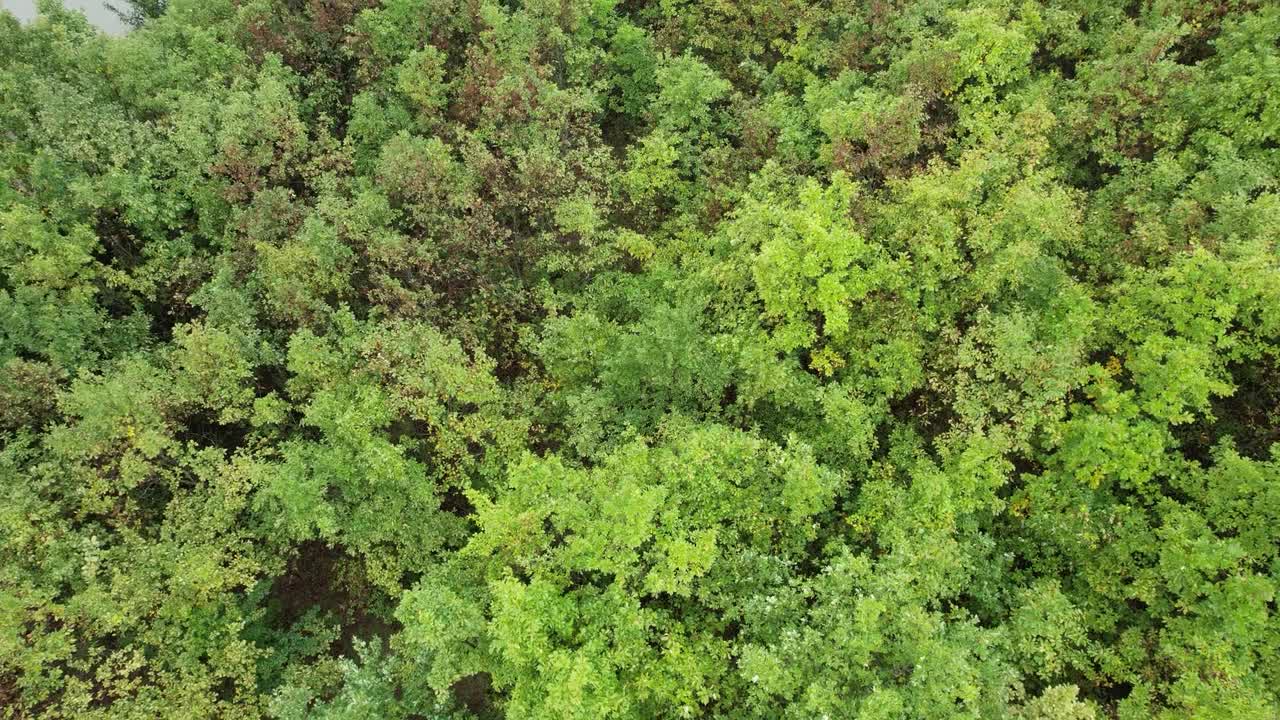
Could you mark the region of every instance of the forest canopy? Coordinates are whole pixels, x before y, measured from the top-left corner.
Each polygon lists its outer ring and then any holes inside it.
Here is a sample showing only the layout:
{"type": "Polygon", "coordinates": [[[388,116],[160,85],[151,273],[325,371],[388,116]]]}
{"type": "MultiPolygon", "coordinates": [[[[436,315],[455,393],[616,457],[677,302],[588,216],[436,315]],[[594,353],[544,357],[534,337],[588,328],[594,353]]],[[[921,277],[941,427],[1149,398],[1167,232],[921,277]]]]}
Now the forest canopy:
{"type": "Polygon", "coordinates": [[[42,0],[31,24],[0,10],[0,718],[359,720],[786,719],[1275,720],[1280,704],[1280,3],[1245,0],[161,0],[115,3],[134,31],[110,38],[56,0],[42,0]]]}

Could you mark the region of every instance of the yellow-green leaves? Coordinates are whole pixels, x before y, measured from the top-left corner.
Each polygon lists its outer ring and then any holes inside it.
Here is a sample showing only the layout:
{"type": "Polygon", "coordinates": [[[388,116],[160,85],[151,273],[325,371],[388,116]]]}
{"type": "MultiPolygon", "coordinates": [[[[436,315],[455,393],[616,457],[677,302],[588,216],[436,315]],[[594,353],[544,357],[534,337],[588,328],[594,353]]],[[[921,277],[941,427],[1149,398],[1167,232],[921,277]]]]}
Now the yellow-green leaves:
{"type": "MultiPolygon", "coordinates": [[[[714,426],[674,426],[664,441],[651,448],[638,442],[620,449],[593,470],[568,467],[556,459],[524,459],[491,497],[476,496],[478,532],[453,562],[460,572],[469,567],[488,580],[487,621],[483,629],[436,626],[439,634],[410,629],[416,644],[454,656],[458,632],[465,632],[490,653],[495,681],[510,691],[508,711],[514,717],[590,716],[643,717],[649,714],[695,713],[711,699],[701,679],[727,672],[724,642],[715,639],[715,607],[733,598],[721,598],[722,588],[751,580],[739,575],[741,555],[795,559],[813,536],[815,519],[830,509],[843,479],[815,463],[803,447],[782,449],[741,432],[714,426]]],[[[412,629],[416,611],[428,623],[452,607],[442,574],[432,576],[408,594],[399,614],[412,629]]],[[[461,665],[441,677],[452,678],[468,671],[461,665]]]]}
{"type": "Polygon", "coordinates": [[[445,55],[434,47],[429,45],[422,49],[413,51],[408,57],[396,70],[396,88],[412,102],[422,121],[433,121],[445,104],[447,88],[444,69],[445,55]]]}
{"type": "Polygon", "coordinates": [[[656,73],[658,92],[653,108],[659,128],[679,134],[687,140],[694,141],[701,139],[701,134],[712,131],[715,126],[715,104],[724,99],[729,93],[732,86],[712,69],[691,54],[686,54],[670,58],[659,64],[656,73]]]}
{"type": "Polygon", "coordinates": [[[857,188],[842,175],[836,174],[828,188],[810,180],[798,187],[795,202],[774,195],[751,202],[740,209],[732,224],[732,239],[748,248],[756,248],[752,274],[768,315],[776,320],[772,335],[779,348],[786,351],[815,346],[824,339],[840,343],[848,337],[857,304],[873,291],[893,287],[895,266],[891,258],[861,235],[850,217],[857,188]]]}

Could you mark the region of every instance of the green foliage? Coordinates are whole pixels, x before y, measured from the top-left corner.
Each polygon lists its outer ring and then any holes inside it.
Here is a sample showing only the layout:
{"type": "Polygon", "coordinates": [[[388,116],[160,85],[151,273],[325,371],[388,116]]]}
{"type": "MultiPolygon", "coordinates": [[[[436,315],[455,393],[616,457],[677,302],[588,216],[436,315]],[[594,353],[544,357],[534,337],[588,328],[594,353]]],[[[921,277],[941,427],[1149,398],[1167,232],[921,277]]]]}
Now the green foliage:
{"type": "Polygon", "coordinates": [[[892,2],[520,0],[174,0],[119,3],[131,33],[107,38],[57,0],[42,0],[31,24],[0,12],[0,718],[774,718],[1273,719],[1280,711],[1280,53],[1280,8],[1262,1],[902,0],[892,2]]]}
{"type": "Polygon", "coordinates": [[[435,572],[405,597],[399,612],[408,649],[438,656],[430,681],[439,692],[467,673],[492,672],[496,686],[511,692],[507,712],[510,717],[644,717],[695,712],[712,701],[711,680],[738,685],[727,677],[731,646],[720,637],[729,622],[749,622],[738,587],[754,575],[764,579],[797,561],[817,532],[816,517],[830,510],[842,478],[816,464],[804,447],[783,449],[741,432],[708,425],[690,427],[675,424],[663,431],[673,439],[652,449],[639,441],[619,449],[592,471],[566,467],[559,459],[525,460],[515,465],[496,499],[473,494],[479,531],[456,557],[457,567],[435,572]],[[480,597],[460,603],[447,584],[454,573],[481,581],[480,597]]]}

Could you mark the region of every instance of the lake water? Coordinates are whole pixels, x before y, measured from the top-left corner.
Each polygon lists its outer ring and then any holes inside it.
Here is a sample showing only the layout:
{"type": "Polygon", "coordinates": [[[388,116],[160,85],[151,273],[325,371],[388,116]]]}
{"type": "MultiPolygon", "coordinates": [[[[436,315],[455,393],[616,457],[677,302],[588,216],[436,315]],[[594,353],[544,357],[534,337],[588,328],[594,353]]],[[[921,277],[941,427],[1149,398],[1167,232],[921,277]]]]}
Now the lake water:
{"type": "MultiPolygon", "coordinates": [[[[106,32],[114,34],[123,34],[127,29],[101,0],[64,0],[66,8],[82,10],[91,22],[106,32]]],[[[21,20],[28,21],[35,17],[35,0],[0,0],[0,7],[13,13],[21,20]]]]}

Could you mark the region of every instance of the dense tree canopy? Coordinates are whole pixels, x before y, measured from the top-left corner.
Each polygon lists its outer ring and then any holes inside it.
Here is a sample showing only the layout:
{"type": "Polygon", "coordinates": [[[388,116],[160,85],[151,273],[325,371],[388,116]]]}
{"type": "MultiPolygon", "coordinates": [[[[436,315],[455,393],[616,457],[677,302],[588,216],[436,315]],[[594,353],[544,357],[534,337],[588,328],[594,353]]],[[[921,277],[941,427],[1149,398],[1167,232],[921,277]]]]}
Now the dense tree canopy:
{"type": "Polygon", "coordinates": [[[135,31],[109,38],[53,0],[30,25],[0,13],[0,718],[556,719],[1276,719],[1280,705],[1280,4],[1247,0],[180,0],[116,3],[135,31]]]}

